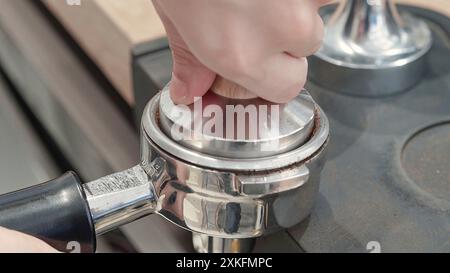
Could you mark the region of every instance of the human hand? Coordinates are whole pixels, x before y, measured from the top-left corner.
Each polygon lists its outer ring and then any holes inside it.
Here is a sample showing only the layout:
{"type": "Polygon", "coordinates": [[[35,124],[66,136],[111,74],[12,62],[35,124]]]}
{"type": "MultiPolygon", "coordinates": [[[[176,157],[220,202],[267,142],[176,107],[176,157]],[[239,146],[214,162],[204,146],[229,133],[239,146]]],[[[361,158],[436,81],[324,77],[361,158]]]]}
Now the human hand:
{"type": "Polygon", "coordinates": [[[330,0],[286,0],[281,2],[273,0],[192,0],[188,1],[172,0],[152,0],[165,26],[172,51],[174,63],[171,85],[171,96],[176,104],[190,104],[197,97],[206,93],[212,85],[217,74],[240,85],[255,94],[270,101],[281,103],[290,101],[301,91],[306,81],[307,71],[307,61],[305,57],[314,53],[320,46],[323,34],[323,23],[318,13],[320,7],[330,0]]]}
{"type": "Polygon", "coordinates": [[[54,249],[44,242],[36,238],[26,234],[4,228],[0,227],[0,253],[58,253],[58,251],[54,249]]]}

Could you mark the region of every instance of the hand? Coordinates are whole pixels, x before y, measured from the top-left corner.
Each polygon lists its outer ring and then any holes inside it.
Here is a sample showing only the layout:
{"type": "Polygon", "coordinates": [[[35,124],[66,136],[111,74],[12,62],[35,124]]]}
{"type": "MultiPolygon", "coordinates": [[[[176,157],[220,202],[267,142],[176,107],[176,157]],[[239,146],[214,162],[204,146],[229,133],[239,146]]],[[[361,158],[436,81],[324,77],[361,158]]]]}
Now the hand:
{"type": "Polygon", "coordinates": [[[323,34],[323,23],[318,13],[319,8],[330,0],[286,0],[282,1],[268,0],[192,0],[188,1],[172,0],[152,0],[166,28],[174,60],[173,73],[170,87],[172,99],[179,104],[189,104],[193,102],[194,97],[201,96],[209,90],[217,74],[238,84],[265,99],[280,103],[288,102],[301,91],[306,81],[307,71],[307,61],[305,57],[314,53],[320,46],[323,34]]]}
{"type": "Polygon", "coordinates": [[[7,229],[0,227],[0,253],[57,253],[57,251],[44,242],[34,237],[15,231],[7,229]]]}

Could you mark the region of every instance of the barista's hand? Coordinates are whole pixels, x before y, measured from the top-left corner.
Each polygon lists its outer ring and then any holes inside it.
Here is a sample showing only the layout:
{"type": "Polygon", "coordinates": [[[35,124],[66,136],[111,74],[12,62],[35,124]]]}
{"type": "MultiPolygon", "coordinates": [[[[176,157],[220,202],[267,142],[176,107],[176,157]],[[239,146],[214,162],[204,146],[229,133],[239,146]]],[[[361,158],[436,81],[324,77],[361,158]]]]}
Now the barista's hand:
{"type": "Polygon", "coordinates": [[[274,102],[287,102],[296,96],[301,90],[306,82],[307,68],[307,61],[305,57],[315,52],[320,46],[323,34],[323,23],[318,14],[318,8],[330,0],[286,0],[282,1],[268,0],[192,0],[188,1],[172,0],[152,0],[165,26],[173,53],[174,60],[173,75],[171,85],[171,96],[176,103],[191,104],[195,96],[201,96],[208,91],[214,81],[216,73],[246,88],[261,97],[274,102]]]}
{"type": "Polygon", "coordinates": [[[57,253],[57,251],[48,245],[44,242],[38,239],[28,235],[15,231],[7,229],[0,227],[0,253],[57,253]]]}

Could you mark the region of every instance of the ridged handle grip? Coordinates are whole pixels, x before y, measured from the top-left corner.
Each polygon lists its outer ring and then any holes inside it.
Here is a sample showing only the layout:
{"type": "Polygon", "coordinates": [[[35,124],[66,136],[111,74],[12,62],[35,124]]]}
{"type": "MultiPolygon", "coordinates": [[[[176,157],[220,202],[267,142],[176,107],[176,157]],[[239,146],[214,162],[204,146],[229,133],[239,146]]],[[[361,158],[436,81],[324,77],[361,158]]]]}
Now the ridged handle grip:
{"type": "Polygon", "coordinates": [[[54,180],[28,188],[0,196],[0,226],[19,231],[36,237],[46,242],[53,247],[62,252],[74,251],[85,252],[94,252],[96,247],[95,229],[93,223],[90,210],[81,186],[80,180],[74,172],[69,172],[54,180]]]}

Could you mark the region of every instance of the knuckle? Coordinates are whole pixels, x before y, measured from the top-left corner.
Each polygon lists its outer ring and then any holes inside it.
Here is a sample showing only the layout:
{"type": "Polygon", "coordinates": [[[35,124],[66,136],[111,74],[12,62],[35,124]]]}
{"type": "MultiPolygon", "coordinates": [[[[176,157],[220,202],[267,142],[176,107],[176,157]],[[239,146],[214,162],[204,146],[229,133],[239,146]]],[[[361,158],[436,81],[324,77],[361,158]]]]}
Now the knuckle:
{"type": "Polygon", "coordinates": [[[293,46],[305,54],[302,56],[308,56],[312,54],[320,48],[321,43],[323,39],[324,31],[324,25],[322,20],[319,15],[320,14],[305,11],[301,11],[293,14],[291,18],[290,29],[290,35],[292,38],[293,46]]]}
{"type": "Polygon", "coordinates": [[[215,53],[217,59],[217,63],[218,69],[228,76],[231,77],[238,77],[248,75],[251,68],[251,62],[245,49],[241,45],[231,42],[227,43],[215,53]]]}
{"type": "Polygon", "coordinates": [[[291,25],[293,29],[292,31],[297,35],[302,38],[308,38],[313,36],[315,29],[315,21],[316,21],[309,12],[301,11],[299,12],[294,12],[291,18],[291,25]]]}

